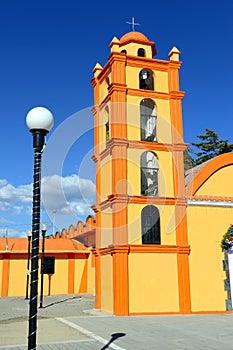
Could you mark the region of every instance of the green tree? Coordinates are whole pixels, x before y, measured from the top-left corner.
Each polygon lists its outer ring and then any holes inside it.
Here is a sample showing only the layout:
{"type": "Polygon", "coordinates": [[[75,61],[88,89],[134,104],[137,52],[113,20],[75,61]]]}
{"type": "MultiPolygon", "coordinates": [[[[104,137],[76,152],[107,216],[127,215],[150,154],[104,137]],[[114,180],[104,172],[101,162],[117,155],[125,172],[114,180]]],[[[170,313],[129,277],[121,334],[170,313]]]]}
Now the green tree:
{"type": "Polygon", "coordinates": [[[184,152],[184,170],[186,171],[194,166],[194,161],[190,153],[190,151],[188,147],[184,152]]]}
{"type": "Polygon", "coordinates": [[[200,150],[196,152],[192,152],[196,155],[196,157],[194,161],[194,165],[198,165],[221,154],[225,153],[230,152],[233,150],[233,144],[228,143],[228,140],[219,140],[218,136],[215,132],[210,129],[206,128],[206,130],[205,128],[206,134],[197,136],[197,138],[202,141],[198,143],[193,143],[191,144],[200,150]]]}

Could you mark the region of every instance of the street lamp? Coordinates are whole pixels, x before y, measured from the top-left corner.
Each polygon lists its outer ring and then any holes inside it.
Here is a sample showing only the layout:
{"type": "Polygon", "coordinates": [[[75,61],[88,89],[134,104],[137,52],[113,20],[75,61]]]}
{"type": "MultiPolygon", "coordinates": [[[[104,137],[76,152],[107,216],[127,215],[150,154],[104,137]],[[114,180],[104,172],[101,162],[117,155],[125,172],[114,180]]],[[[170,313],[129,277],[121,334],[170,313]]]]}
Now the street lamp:
{"type": "Polygon", "coordinates": [[[41,202],[40,198],[41,176],[41,162],[42,154],[45,144],[45,136],[51,129],[54,123],[54,119],[52,113],[44,107],[35,107],[28,112],[26,119],[26,123],[33,136],[34,160],[34,171],[33,194],[32,223],[32,245],[31,268],[30,300],[29,309],[29,322],[28,345],[28,350],[32,350],[36,349],[37,313],[38,280],[38,268],[39,246],[40,215],[40,206],[41,202]]]}
{"type": "Polygon", "coordinates": [[[42,308],[43,306],[43,290],[44,272],[44,257],[45,239],[45,235],[47,231],[50,227],[50,225],[46,222],[42,222],[40,226],[41,227],[42,237],[42,248],[41,265],[41,284],[40,301],[40,306],[38,307],[42,308]]]}
{"type": "Polygon", "coordinates": [[[30,243],[32,235],[32,232],[29,228],[26,232],[26,235],[28,239],[28,249],[27,266],[27,271],[26,288],[26,295],[25,299],[28,299],[28,290],[29,284],[30,270],[29,272],[30,266],[30,243]]]}

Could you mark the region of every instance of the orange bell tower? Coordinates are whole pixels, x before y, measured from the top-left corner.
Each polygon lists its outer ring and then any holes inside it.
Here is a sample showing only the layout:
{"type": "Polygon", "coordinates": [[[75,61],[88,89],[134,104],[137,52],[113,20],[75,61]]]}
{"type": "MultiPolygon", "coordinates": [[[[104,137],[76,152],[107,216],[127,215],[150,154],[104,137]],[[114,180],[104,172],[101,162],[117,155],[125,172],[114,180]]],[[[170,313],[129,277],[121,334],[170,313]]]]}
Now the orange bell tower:
{"type": "Polygon", "coordinates": [[[182,118],[182,101],[184,94],[179,88],[180,51],[174,46],[169,54],[169,60],[155,59],[156,51],[155,43],[148,40],[146,36],[138,32],[128,32],[119,41],[115,36],[110,44],[111,53],[105,66],[96,64],[92,81],[94,92],[94,152],[93,159],[96,164],[96,203],[93,207],[96,214],[96,247],[94,251],[96,259],[96,307],[116,315],[126,315],[171,312],[190,313],[189,268],[188,260],[189,248],[187,238],[186,205],[184,186],[184,168],[183,153],[187,146],[183,141],[182,118]]]}

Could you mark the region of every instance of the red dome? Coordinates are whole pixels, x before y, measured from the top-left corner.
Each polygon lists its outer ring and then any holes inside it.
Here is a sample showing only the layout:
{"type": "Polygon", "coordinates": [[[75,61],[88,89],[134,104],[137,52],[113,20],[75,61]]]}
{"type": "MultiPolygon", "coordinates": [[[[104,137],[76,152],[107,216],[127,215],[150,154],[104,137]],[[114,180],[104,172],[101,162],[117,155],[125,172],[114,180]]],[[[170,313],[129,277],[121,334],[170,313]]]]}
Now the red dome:
{"type": "Polygon", "coordinates": [[[138,41],[142,42],[143,41],[147,43],[149,42],[148,38],[143,34],[139,32],[133,31],[128,33],[127,33],[121,37],[120,42],[120,44],[123,44],[125,42],[134,41],[138,41]]]}

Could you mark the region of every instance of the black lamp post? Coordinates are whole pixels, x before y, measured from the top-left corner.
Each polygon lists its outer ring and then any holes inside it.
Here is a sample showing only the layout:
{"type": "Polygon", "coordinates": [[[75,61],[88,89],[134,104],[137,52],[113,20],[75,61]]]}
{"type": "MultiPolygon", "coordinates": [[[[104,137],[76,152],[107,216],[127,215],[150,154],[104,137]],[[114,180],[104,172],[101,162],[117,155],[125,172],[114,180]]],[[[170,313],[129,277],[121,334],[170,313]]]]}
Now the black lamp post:
{"type": "Polygon", "coordinates": [[[29,321],[28,344],[28,350],[32,350],[36,349],[37,312],[38,281],[38,269],[39,247],[40,214],[40,206],[41,202],[40,198],[41,176],[41,162],[42,154],[45,144],[45,135],[50,131],[53,126],[54,120],[52,113],[44,107],[35,107],[29,111],[26,118],[26,122],[29,129],[33,136],[34,160],[34,171],[33,194],[32,223],[32,244],[31,267],[30,301],[29,308],[29,321]]]}
{"type": "Polygon", "coordinates": [[[42,248],[41,265],[41,284],[40,301],[40,306],[38,307],[42,308],[43,306],[43,290],[44,272],[44,259],[45,241],[45,235],[50,226],[48,223],[44,222],[42,223],[41,223],[42,241],[42,248]]]}
{"type": "Polygon", "coordinates": [[[28,299],[28,294],[29,284],[30,270],[29,272],[30,266],[30,244],[32,235],[32,231],[31,230],[27,230],[26,233],[26,235],[28,239],[28,251],[27,264],[27,268],[26,285],[26,295],[25,299],[28,299]]]}

